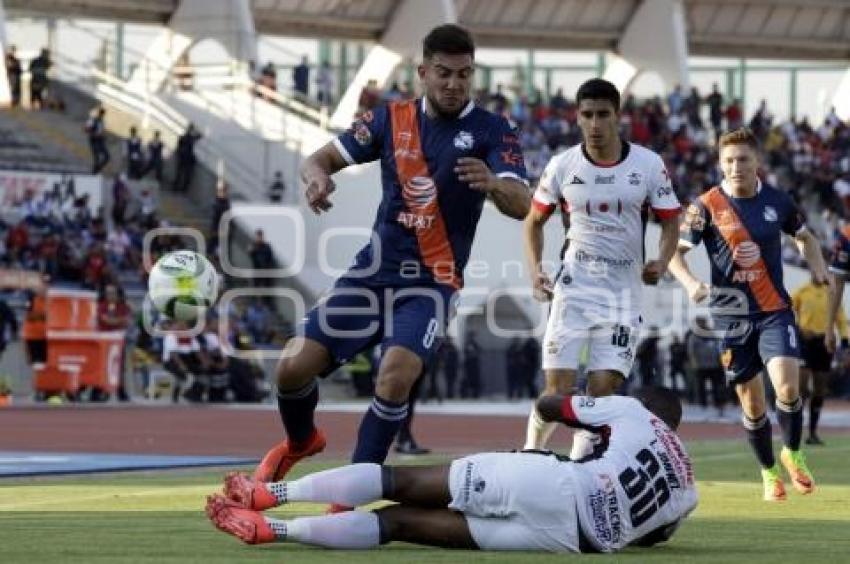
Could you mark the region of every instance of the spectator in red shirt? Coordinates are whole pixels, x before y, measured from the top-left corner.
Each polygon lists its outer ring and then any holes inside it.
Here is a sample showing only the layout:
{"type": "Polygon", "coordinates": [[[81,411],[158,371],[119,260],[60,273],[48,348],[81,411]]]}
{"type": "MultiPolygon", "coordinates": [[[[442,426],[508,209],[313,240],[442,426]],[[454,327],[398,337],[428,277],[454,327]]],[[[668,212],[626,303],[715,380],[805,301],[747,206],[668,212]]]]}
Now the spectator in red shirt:
{"type": "Polygon", "coordinates": [[[631,140],[636,143],[643,145],[649,145],[652,137],[643,112],[638,110],[634,112],[631,124],[631,140]]]}
{"type": "Polygon", "coordinates": [[[20,259],[23,253],[29,247],[29,232],[25,221],[21,221],[8,232],[6,242],[6,248],[10,259],[14,262],[20,259]]]}
{"type": "Polygon", "coordinates": [[[102,244],[95,243],[83,261],[82,276],[83,274],[83,286],[92,289],[99,287],[102,281],[106,278],[109,273],[106,256],[102,244]]]}
{"type": "Polygon", "coordinates": [[[726,109],[727,130],[733,130],[739,128],[742,124],[743,116],[739,100],[735,99],[726,109]]]}
{"type": "Polygon", "coordinates": [[[98,330],[103,331],[125,330],[129,324],[132,312],[130,308],[124,300],[123,294],[116,285],[110,283],[105,286],[104,292],[102,297],[98,303],[98,330]]]}
{"type": "Polygon", "coordinates": [[[38,246],[37,253],[39,261],[41,265],[41,270],[52,277],[56,277],[58,273],[58,266],[59,238],[54,233],[50,233],[42,237],[38,246]]]}
{"type": "MultiPolygon", "coordinates": [[[[97,317],[98,331],[123,331],[127,329],[130,323],[132,311],[124,298],[123,291],[114,284],[107,284],[101,298],[98,302],[97,317]]],[[[118,385],[117,394],[120,401],[129,401],[124,384],[125,349],[123,347],[120,364],[121,368],[121,374],[118,385]]]]}

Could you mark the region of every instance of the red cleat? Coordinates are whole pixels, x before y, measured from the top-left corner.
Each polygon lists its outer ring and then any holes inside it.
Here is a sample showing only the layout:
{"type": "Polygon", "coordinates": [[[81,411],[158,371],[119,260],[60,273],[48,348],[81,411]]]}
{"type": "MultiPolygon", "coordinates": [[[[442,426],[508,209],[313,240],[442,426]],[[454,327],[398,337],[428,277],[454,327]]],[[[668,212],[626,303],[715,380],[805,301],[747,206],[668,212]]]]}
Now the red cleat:
{"type": "Polygon", "coordinates": [[[263,482],[272,482],[282,480],[292,467],[303,458],[319,453],[326,447],[326,439],[322,431],[316,429],[304,447],[291,451],[289,440],[285,440],[274,447],[267,453],[254,471],[254,479],[263,482]]]}
{"type": "Polygon", "coordinates": [[[225,478],[224,494],[227,498],[238,503],[245,508],[257,511],[262,511],[280,505],[275,495],[272,494],[266,486],[266,482],[261,482],[243,473],[229,473],[225,478]]]}
{"type": "Polygon", "coordinates": [[[355,510],[352,507],[336,503],[331,503],[328,507],[325,512],[327,515],[347,512],[355,510]]]}
{"type": "Polygon", "coordinates": [[[207,497],[206,514],[215,527],[238,538],[248,544],[262,544],[274,542],[276,538],[275,533],[260,513],[245,508],[219,494],[215,494],[207,497]]]}

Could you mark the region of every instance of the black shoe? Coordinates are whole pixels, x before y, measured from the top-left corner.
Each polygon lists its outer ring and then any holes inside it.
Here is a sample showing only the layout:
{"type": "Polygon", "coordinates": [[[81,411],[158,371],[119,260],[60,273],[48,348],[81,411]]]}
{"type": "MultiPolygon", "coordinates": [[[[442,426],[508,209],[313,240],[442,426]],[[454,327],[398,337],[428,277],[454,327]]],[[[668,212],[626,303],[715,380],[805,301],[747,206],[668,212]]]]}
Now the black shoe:
{"type": "Polygon", "coordinates": [[[817,434],[811,434],[805,441],[806,444],[809,445],[824,446],[825,444],[820,438],[817,434]]]}
{"type": "Polygon", "coordinates": [[[395,448],[395,451],[401,454],[414,455],[422,455],[430,453],[430,449],[424,448],[419,446],[413,441],[404,441],[398,443],[395,448]]]}

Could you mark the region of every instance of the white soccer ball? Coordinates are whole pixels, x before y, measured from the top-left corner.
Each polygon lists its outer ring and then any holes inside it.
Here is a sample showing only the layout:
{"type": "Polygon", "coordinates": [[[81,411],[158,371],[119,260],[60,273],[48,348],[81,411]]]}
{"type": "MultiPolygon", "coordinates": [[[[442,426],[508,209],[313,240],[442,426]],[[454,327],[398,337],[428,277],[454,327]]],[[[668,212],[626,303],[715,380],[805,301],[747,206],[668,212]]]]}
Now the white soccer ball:
{"type": "Polygon", "coordinates": [[[149,274],[148,287],[148,295],[155,308],[169,318],[181,321],[193,321],[205,314],[207,309],[215,303],[219,290],[219,275],[206,257],[194,251],[182,250],[166,254],[158,260],[149,274]]]}

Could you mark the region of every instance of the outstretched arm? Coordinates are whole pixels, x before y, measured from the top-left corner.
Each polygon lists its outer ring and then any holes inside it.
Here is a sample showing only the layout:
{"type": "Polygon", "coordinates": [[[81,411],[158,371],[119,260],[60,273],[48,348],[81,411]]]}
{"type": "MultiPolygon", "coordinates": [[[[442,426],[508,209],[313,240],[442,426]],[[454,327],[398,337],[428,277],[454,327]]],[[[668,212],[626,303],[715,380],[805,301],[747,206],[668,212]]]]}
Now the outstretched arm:
{"type": "Polygon", "coordinates": [[[316,215],[329,210],[332,206],[328,196],[337,188],[330,177],[348,165],[333,142],[329,142],[307,158],[300,167],[300,177],[305,189],[308,206],[316,215]]]}

